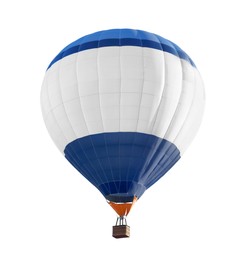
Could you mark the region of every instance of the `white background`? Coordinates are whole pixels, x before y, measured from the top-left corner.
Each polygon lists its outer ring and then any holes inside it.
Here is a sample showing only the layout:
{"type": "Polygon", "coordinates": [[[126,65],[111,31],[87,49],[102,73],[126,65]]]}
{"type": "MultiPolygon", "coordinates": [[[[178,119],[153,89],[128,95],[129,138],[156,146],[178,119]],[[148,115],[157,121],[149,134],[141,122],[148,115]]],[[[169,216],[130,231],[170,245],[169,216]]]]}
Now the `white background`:
{"type": "Polygon", "coordinates": [[[241,28],[242,20],[240,2],[235,0],[225,1],[194,1],[190,0],[142,1],[127,0],[77,1],[38,1],[17,0],[1,2],[0,11],[1,36],[0,117],[1,122],[0,165],[0,260],[19,259],[31,260],[76,259],[175,259],[196,260],[225,259],[242,260],[242,191],[241,142],[242,84],[242,45],[241,28]],[[48,134],[43,121],[40,108],[40,90],[45,71],[50,62],[61,49],[71,42],[86,34],[110,28],[131,28],[145,30],[156,33],[176,43],[191,56],[203,77],[206,90],[206,107],[203,121],[197,136],[180,161],[156,184],[149,189],[133,208],[128,218],[128,223],[131,227],[131,238],[115,240],[112,236],[112,227],[115,223],[116,215],[99,192],[80,175],[67,161],[57,149],[48,134]]]}

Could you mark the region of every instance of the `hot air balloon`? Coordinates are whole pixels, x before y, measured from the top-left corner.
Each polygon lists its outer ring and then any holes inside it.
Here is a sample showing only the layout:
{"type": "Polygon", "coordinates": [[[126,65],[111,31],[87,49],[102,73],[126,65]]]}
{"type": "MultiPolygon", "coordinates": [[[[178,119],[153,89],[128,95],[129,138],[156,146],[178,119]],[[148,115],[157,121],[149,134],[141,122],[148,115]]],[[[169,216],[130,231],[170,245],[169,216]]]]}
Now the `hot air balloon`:
{"type": "Polygon", "coordinates": [[[203,83],[200,74],[191,58],[177,45],[159,35],[140,30],[126,29],[114,29],[96,32],[83,37],[75,41],[63,49],[53,60],[48,67],[43,81],[41,93],[41,104],[43,117],[48,131],[54,142],[65,157],[84,177],[98,189],[113,209],[117,212],[118,216],[116,224],[113,228],[113,236],[117,238],[128,237],[130,232],[126,217],[134,203],[178,161],[194,137],[200,125],[203,113],[205,100],[203,83]]]}

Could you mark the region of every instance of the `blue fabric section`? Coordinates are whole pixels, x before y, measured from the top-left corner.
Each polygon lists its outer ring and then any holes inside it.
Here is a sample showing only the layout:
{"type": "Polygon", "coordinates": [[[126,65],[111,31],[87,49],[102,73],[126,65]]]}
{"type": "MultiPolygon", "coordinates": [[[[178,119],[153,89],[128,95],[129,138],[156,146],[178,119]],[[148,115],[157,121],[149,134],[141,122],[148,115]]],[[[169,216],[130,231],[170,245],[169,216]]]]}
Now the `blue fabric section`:
{"type": "Polygon", "coordinates": [[[64,150],[65,156],[70,163],[105,196],[106,199],[116,202],[125,202],[132,201],[134,196],[140,198],[144,192],[165,174],[180,158],[180,153],[176,146],[170,142],[152,135],[134,132],[116,132],[114,133],[104,133],[92,135],[80,138],[68,144],[64,150]]]}
{"type": "Polygon", "coordinates": [[[47,69],[49,69],[54,63],[63,58],[69,55],[82,51],[89,49],[104,47],[113,46],[137,46],[158,49],[170,53],[188,61],[191,65],[195,67],[194,63],[188,55],[178,46],[172,42],[158,35],[144,31],[140,30],[126,29],[112,29],[110,30],[102,31],[91,34],[83,37],[77,40],[70,44],[61,51],[53,60],[50,64],[47,69]]]}

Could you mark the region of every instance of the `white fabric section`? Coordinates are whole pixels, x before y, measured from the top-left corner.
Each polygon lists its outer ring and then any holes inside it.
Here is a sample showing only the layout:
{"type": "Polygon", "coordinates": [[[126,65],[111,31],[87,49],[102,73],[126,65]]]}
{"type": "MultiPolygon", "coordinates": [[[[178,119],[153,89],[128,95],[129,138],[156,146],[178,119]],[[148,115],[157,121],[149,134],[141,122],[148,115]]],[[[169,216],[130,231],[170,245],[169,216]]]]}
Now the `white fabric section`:
{"type": "Polygon", "coordinates": [[[200,75],[198,71],[194,69],[194,87],[193,85],[194,90],[193,99],[190,107],[185,119],[184,118],[183,124],[180,128],[179,132],[178,132],[176,137],[174,140],[174,142],[179,149],[181,154],[182,155],[192,141],[196,134],[200,126],[203,115],[205,103],[205,94],[204,89],[203,82],[200,75]]]}
{"type": "MultiPolygon", "coordinates": [[[[164,53],[164,58],[165,62],[164,67],[164,87],[162,92],[160,96],[160,103],[157,109],[157,113],[154,119],[153,126],[151,130],[154,135],[158,136],[163,138],[165,136],[177,107],[182,90],[182,71],[181,62],[179,58],[169,53],[164,53]]],[[[171,141],[173,140],[168,140],[171,141]]]]}
{"type": "Polygon", "coordinates": [[[156,49],[127,46],[119,47],[115,46],[87,50],[67,56],[54,64],[47,72],[42,86],[41,101],[44,120],[51,136],[62,153],[67,144],[78,138],[97,133],[126,131],[152,134],[173,142],[182,153],[190,143],[198,128],[201,120],[204,104],[204,93],[202,80],[196,68],[186,61],[180,59],[176,56],[156,49]]]}
{"type": "Polygon", "coordinates": [[[143,81],[144,74],[143,55],[143,48],[132,47],[132,49],[126,48],[120,48],[121,81],[121,85],[120,108],[120,131],[128,131],[132,132],[136,131],[137,122],[139,114],[139,106],[142,95],[143,81]],[[134,83],[136,90],[131,91],[126,88],[134,83]]]}
{"type": "Polygon", "coordinates": [[[165,61],[163,52],[159,51],[159,56],[157,50],[151,49],[143,48],[143,63],[144,71],[143,71],[142,94],[141,101],[140,99],[139,113],[136,131],[138,132],[151,133],[157,113],[159,106],[164,87],[165,72],[164,67],[165,61]]]}
{"type": "Polygon", "coordinates": [[[120,53],[120,48],[111,47],[109,48],[102,48],[98,49],[97,63],[98,69],[98,73],[99,81],[98,85],[99,99],[99,108],[101,112],[101,116],[102,124],[103,129],[102,132],[120,132],[120,98],[121,76],[120,53]]]}
{"type": "Polygon", "coordinates": [[[181,89],[178,97],[179,99],[180,100],[176,100],[175,105],[176,103],[175,109],[172,114],[172,116],[169,120],[169,127],[168,127],[164,136],[165,139],[173,141],[176,137],[179,130],[182,126],[190,109],[192,103],[194,98],[195,89],[194,85],[195,79],[194,69],[190,64],[183,60],[184,61],[181,60],[182,77],[180,80],[180,84],[181,89]]]}
{"type": "Polygon", "coordinates": [[[100,108],[99,89],[99,76],[97,58],[98,60],[98,49],[93,49],[81,52],[70,56],[76,56],[75,66],[75,70],[78,87],[77,86],[78,92],[77,98],[79,98],[80,106],[80,113],[84,119],[84,126],[87,132],[85,135],[81,135],[77,136],[80,137],[91,134],[103,132],[103,125],[102,121],[100,108]]]}

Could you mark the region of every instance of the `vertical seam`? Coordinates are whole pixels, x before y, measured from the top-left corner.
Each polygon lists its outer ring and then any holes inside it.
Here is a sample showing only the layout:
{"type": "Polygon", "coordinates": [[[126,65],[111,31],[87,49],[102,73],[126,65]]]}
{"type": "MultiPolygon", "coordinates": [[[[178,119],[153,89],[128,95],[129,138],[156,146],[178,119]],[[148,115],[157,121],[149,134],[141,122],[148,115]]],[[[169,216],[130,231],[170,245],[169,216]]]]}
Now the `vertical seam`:
{"type": "MultiPolygon", "coordinates": [[[[140,100],[138,110],[138,114],[137,119],[136,128],[133,134],[133,138],[131,152],[132,150],[131,154],[133,155],[133,158],[129,158],[129,161],[127,173],[127,178],[129,177],[130,167],[132,159],[134,159],[135,158],[133,153],[135,141],[136,140],[138,127],[140,113],[141,105],[143,97],[144,81],[144,73],[145,75],[144,69],[145,71],[144,64],[144,56],[143,45],[142,38],[138,30],[136,30],[138,36],[139,34],[139,38],[141,46],[138,48],[141,48],[142,56],[142,86],[140,94],[140,100]]],[[[132,183],[133,183],[135,178],[137,174],[137,169],[132,178],[132,183]]],[[[128,183],[127,179],[126,178],[126,183],[128,183]]],[[[136,195],[135,193],[134,195],[136,195]]]]}
{"type": "MultiPolygon", "coordinates": [[[[151,127],[150,131],[149,131],[151,135],[155,135],[153,133],[155,124],[156,124],[159,112],[160,107],[162,102],[164,98],[164,94],[166,86],[166,65],[164,53],[163,47],[161,42],[159,38],[155,35],[154,36],[156,37],[160,44],[160,53],[162,54],[163,58],[163,67],[162,65],[163,71],[163,76],[164,78],[162,82],[162,86],[163,86],[159,104],[156,111],[153,121],[153,125],[151,127]]],[[[155,145],[155,147],[151,150],[150,151],[144,164],[142,169],[139,174],[141,176],[145,173],[147,168],[151,161],[153,157],[156,153],[159,147],[160,143],[161,142],[157,142],[155,145]]],[[[148,143],[148,139],[147,137],[147,141],[148,143]]],[[[136,178],[137,174],[136,176],[133,178],[136,178]]]]}
{"type": "Polygon", "coordinates": [[[119,181],[119,185],[118,190],[120,193],[121,181],[121,177],[120,162],[120,147],[121,129],[121,104],[122,86],[122,72],[121,55],[122,48],[121,45],[121,30],[119,30],[119,44],[118,49],[119,47],[119,56],[120,74],[120,81],[119,102],[119,126],[118,143],[118,161],[119,181]]]}
{"type": "Polygon", "coordinates": [[[140,113],[141,105],[143,98],[144,83],[145,77],[145,70],[144,57],[144,53],[142,39],[140,38],[141,43],[142,57],[142,66],[143,64],[142,69],[142,85],[139,105],[137,120],[135,133],[136,132],[138,132],[138,128],[140,113]]]}
{"type": "MultiPolygon", "coordinates": [[[[106,150],[107,155],[110,167],[111,168],[111,165],[108,153],[106,139],[104,131],[104,125],[102,113],[101,102],[100,84],[99,78],[100,74],[99,67],[100,60],[99,59],[99,53],[100,41],[101,37],[103,34],[103,32],[101,32],[99,36],[97,50],[97,69],[98,87],[98,94],[99,102],[100,114],[102,125],[103,131],[102,135],[104,139],[105,150],[106,150]]],[[[102,170],[104,174],[104,179],[106,179],[106,183],[108,184],[109,190],[109,194],[111,190],[110,187],[110,185],[108,179],[108,178],[102,164],[98,158],[99,163],[102,170]]],[[[95,149],[95,146],[93,145],[94,150],[96,155],[97,155],[97,153],[95,149]]],[[[111,169],[112,177],[113,177],[113,173],[111,169]]]]}
{"type": "Polygon", "coordinates": [[[185,125],[190,114],[192,110],[194,102],[195,102],[195,98],[197,93],[197,78],[195,74],[195,67],[193,70],[195,84],[193,85],[195,86],[194,89],[193,98],[189,108],[187,112],[187,114],[182,125],[175,138],[174,139],[174,144],[175,142],[175,141],[178,137],[180,134],[180,133],[185,125]]]}
{"type": "MultiPolygon", "coordinates": [[[[79,81],[79,74],[77,64],[78,64],[79,52],[80,54],[79,50],[76,57],[76,67],[75,65],[76,71],[77,87],[79,96],[80,104],[80,112],[82,113],[85,125],[89,135],[88,135],[93,148],[94,148],[94,146],[92,140],[90,136],[90,132],[88,128],[88,127],[84,113],[81,102],[81,97],[79,87],[80,86],[79,81]]],[[[77,139],[79,143],[82,150],[86,156],[90,165],[94,170],[95,174],[90,174],[94,177],[92,178],[94,179],[98,182],[97,183],[100,181],[97,181],[98,179],[102,182],[101,178],[96,178],[100,175],[97,174],[97,170],[93,167],[92,163],[82,147],[82,145],[79,140],[79,138],[77,139]]],[[[79,49],[81,46],[82,45],[79,45],[79,49]]],[[[98,187],[98,184],[97,185],[98,187]]]]}
{"type": "MultiPolygon", "coordinates": [[[[178,109],[180,100],[184,89],[183,84],[183,69],[181,60],[176,50],[176,48],[174,48],[178,56],[179,61],[181,66],[182,73],[182,77],[181,88],[180,95],[177,103],[176,106],[175,110],[168,126],[165,132],[163,139],[166,140],[165,138],[169,128],[171,126],[171,122],[172,122],[176,113],[178,109]]],[[[150,174],[148,174],[144,179],[146,183],[152,175],[152,174],[154,170],[161,161],[162,161],[165,155],[166,155],[170,148],[173,143],[170,141],[168,142],[170,142],[166,149],[165,153],[164,154],[157,164],[157,165],[153,166],[153,168],[151,172],[150,170],[150,174]]],[[[158,144],[156,151],[157,151],[159,146],[158,144]]],[[[170,158],[168,156],[168,159],[166,161],[170,158]]]]}
{"type": "Polygon", "coordinates": [[[169,130],[172,125],[176,115],[179,110],[180,104],[182,102],[180,102],[182,98],[182,95],[184,91],[184,86],[183,81],[184,77],[183,73],[184,71],[182,62],[180,56],[179,58],[179,53],[177,51],[175,47],[174,48],[177,53],[181,68],[182,73],[181,84],[181,89],[178,101],[176,105],[176,109],[175,110],[168,126],[164,135],[164,139],[166,139],[167,133],[168,135],[169,130]]]}
{"type": "MultiPolygon", "coordinates": [[[[57,120],[54,114],[52,109],[51,108],[50,112],[53,116],[54,120],[55,120],[56,124],[60,130],[67,144],[67,139],[57,120]]],[[[51,107],[52,107],[49,94],[49,90],[48,77],[46,80],[47,87],[46,85],[47,89],[47,95],[50,106],[51,107]]]]}

